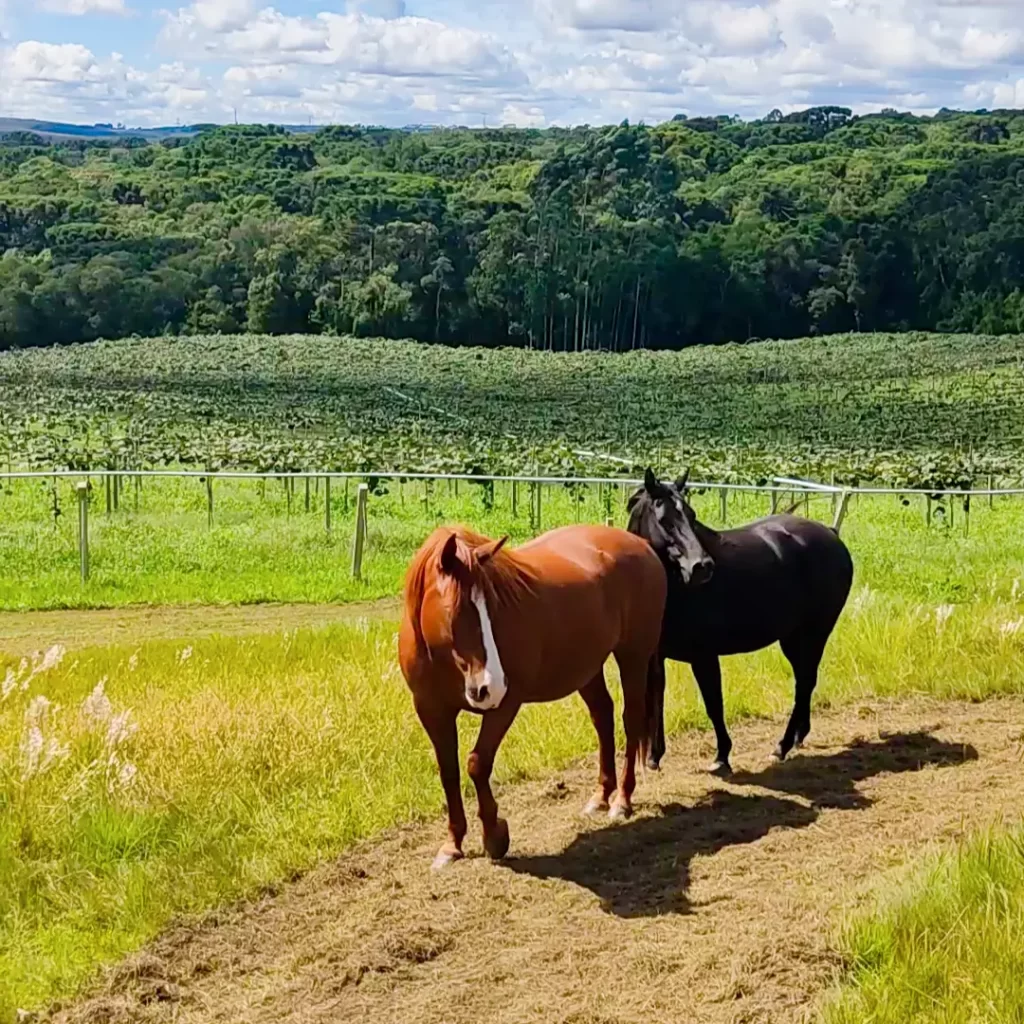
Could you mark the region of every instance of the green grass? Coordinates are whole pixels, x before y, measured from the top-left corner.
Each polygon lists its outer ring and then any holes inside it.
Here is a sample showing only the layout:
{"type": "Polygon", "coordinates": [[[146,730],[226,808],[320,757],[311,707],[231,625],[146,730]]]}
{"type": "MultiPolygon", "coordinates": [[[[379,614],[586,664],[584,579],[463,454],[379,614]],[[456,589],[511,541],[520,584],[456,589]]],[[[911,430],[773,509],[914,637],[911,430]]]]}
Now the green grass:
{"type": "MultiPolygon", "coordinates": [[[[129,484],[117,511],[107,516],[101,487],[93,492],[90,535],[92,577],[87,585],[80,583],[73,483],[61,481],[57,487],[57,518],[51,481],[22,481],[6,486],[0,500],[0,610],[206,603],[347,602],[397,594],[408,560],[428,533],[439,523],[463,521],[492,536],[508,534],[518,543],[532,536],[528,487],[519,487],[514,515],[511,485],[497,484],[491,498],[479,484],[432,484],[429,495],[423,482],[382,482],[385,493],[370,496],[369,535],[362,582],[352,579],[350,571],[354,484],[335,483],[332,492],[332,536],[325,534],[324,488],[311,487],[309,513],[300,482],[290,504],[282,482],[217,481],[214,528],[208,529],[205,485],[199,480],[161,479],[148,480],[140,494],[129,484]]],[[[930,528],[925,524],[924,497],[916,496],[905,506],[897,497],[856,498],[843,530],[854,554],[860,583],[941,604],[1014,596],[1024,573],[1024,498],[998,498],[992,510],[985,499],[974,499],[967,538],[962,503],[957,501],[952,522],[937,512],[930,528]]],[[[627,489],[591,487],[574,492],[560,484],[543,487],[541,529],[582,520],[602,523],[608,515],[624,526],[627,489]]],[[[728,507],[728,524],[738,525],[768,513],[768,495],[731,494],[728,507]]],[[[696,508],[710,525],[721,525],[717,493],[696,497],[696,508]]],[[[829,499],[815,500],[810,513],[827,520],[831,515],[829,499]]]]}
{"type": "MultiPolygon", "coordinates": [[[[101,963],[116,959],[156,934],[177,913],[202,911],[310,866],[393,823],[441,813],[442,802],[433,758],[396,665],[394,623],[363,621],[322,630],[246,638],[167,642],[75,652],[21,686],[33,669],[13,663],[0,710],[0,1017],[75,991],[101,963]],[[111,720],[129,711],[128,728],[111,732],[111,720]],[[110,707],[90,696],[101,679],[110,707]]],[[[906,596],[860,587],[829,651],[816,707],[877,694],[922,694],[979,699],[1024,688],[1024,630],[1018,631],[1019,605],[1004,600],[980,599],[947,615],[906,596]]],[[[526,709],[501,750],[497,771],[501,781],[541,775],[595,749],[591,725],[580,701],[526,709]]],[[[726,662],[728,718],[786,712],[792,700],[789,670],[775,650],[726,662]]],[[[699,698],[684,669],[674,666],[666,718],[670,730],[706,724],[699,698]]],[[[475,725],[465,717],[464,736],[475,725]]]]}
{"type": "Polygon", "coordinates": [[[985,832],[936,857],[906,880],[883,894],[871,910],[856,917],[844,930],[840,946],[849,967],[844,983],[825,1008],[823,1024],[1007,1024],[1024,1020],[1024,829],[985,832]]]}

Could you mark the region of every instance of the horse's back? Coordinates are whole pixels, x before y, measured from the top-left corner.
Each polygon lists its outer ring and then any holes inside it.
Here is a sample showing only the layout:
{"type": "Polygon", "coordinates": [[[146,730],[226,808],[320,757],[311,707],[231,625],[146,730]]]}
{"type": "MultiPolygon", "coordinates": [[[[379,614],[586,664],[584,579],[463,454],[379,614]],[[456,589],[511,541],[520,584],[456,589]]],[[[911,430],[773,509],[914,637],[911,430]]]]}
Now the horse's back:
{"type": "Polygon", "coordinates": [[[729,655],[757,651],[800,630],[829,633],[839,617],[849,595],[853,578],[853,562],[847,547],[833,530],[818,522],[791,515],[775,515],[718,535],[720,542],[714,551],[715,573],[710,582],[695,591],[671,587],[667,604],[664,643],[669,656],[689,661],[702,653],[729,655]]]}
{"type": "Polygon", "coordinates": [[[588,631],[609,637],[609,646],[613,650],[619,643],[640,649],[656,644],[667,593],[667,578],[660,560],[646,541],[615,527],[581,525],[555,529],[516,549],[519,556],[530,561],[544,585],[550,612],[549,627],[558,633],[569,618],[580,618],[588,623],[588,631]]]}

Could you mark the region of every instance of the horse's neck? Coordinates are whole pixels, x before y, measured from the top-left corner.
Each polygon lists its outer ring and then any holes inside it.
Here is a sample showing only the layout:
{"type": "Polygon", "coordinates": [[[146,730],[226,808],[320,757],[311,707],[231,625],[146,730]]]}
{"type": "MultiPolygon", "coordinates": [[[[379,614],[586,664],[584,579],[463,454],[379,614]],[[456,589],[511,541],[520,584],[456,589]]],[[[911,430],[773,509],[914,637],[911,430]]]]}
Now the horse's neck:
{"type": "Polygon", "coordinates": [[[720,533],[712,528],[696,520],[693,527],[694,532],[703,547],[710,553],[717,548],[720,538],[720,533]]]}
{"type": "Polygon", "coordinates": [[[487,574],[487,595],[489,599],[506,608],[515,607],[523,596],[535,590],[538,579],[537,575],[528,561],[514,551],[503,552],[501,567],[493,566],[487,574]]]}

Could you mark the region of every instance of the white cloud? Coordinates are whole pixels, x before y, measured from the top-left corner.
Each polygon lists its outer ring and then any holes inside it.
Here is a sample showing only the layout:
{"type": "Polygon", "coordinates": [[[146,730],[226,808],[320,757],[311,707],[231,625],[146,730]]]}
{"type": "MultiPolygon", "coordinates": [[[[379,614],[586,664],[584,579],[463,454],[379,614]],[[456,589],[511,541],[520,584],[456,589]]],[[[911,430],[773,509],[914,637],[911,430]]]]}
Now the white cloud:
{"type": "Polygon", "coordinates": [[[41,10],[51,13],[78,16],[83,16],[95,13],[124,15],[128,13],[124,0],[42,0],[41,10]]]}
{"type": "MultiPolygon", "coordinates": [[[[761,115],[774,107],[787,110],[816,103],[839,103],[866,111],[892,105],[935,110],[941,105],[1024,105],[1024,25],[1018,0],[527,0],[489,0],[471,5],[439,0],[276,0],[197,0],[165,13],[158,41],[167,63],[159,68],[140,57],[138,67],[82,46],[73,29],[65,37],[38,41],[3,38],[14,29],[10,0],[0,0],[0,107],[38,115],[78,113],[91,120],[166,119],[229,120],[233,106],[244,120],[480,123],[602,123],[626,118],[656,122],[679,112],[761,115]],[[413,16],[410,6],[435,16],[413,16]]],[[[125,11],[133,0],[38,0],[45,6],[83,14],[71,27],[103,11],[125,11]]]]}

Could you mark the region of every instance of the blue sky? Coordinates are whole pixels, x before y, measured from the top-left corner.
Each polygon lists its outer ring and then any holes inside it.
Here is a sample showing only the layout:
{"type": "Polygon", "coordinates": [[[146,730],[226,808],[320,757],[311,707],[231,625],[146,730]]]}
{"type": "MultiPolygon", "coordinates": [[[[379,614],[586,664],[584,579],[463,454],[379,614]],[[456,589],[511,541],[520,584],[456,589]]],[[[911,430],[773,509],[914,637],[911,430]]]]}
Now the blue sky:
{"type": "Polygon", "coordinates": [[[748,117],[820,103],[841,103],[862,112],[889,106],[926,112],[942,107],[1024,106],[1024,0],[474,0],[192,0],[0,0],[0,115],[148,125],[201,121],[253,121],[542,125],[666,119],[676,113],[733,113],[748,117]]]}

